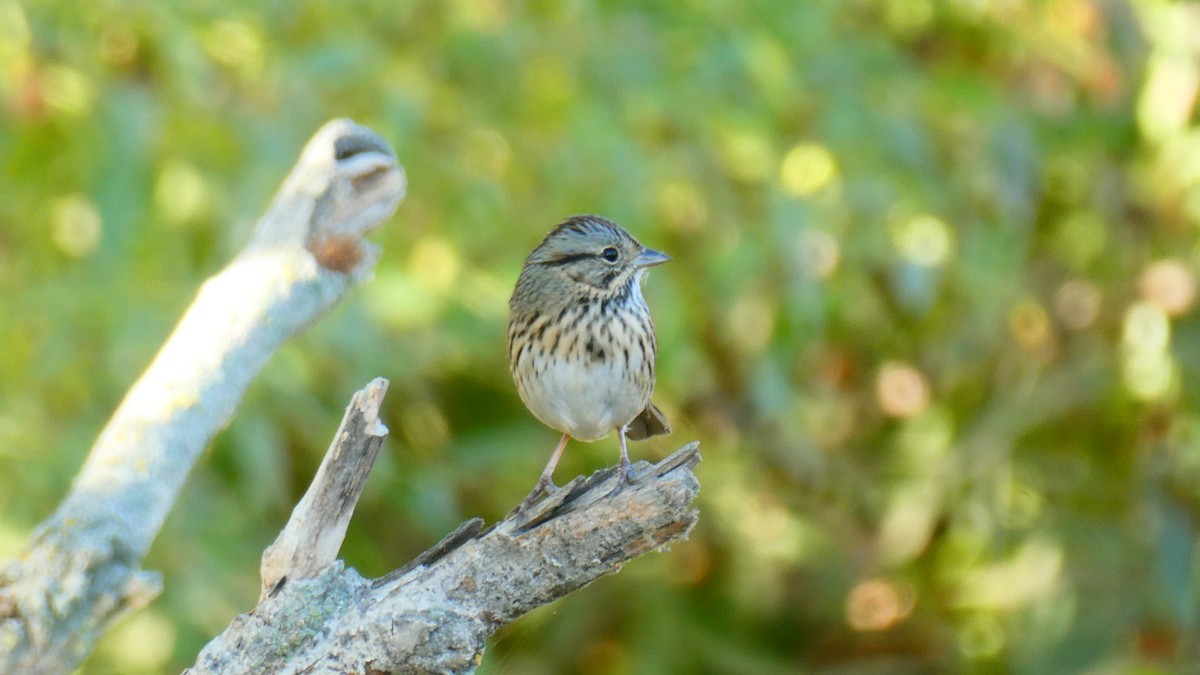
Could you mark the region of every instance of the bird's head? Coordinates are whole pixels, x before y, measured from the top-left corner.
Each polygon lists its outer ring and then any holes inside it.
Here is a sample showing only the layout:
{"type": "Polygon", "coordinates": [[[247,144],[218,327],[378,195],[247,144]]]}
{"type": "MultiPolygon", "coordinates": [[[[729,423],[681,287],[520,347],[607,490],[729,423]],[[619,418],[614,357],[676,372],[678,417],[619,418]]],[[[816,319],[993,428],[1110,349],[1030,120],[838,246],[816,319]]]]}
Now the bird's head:
{"type": "Polygon", "coordinates": [[[551,231],[527,259],[526,264],[538,266],[549,272],[556,272],[575,282],[592,287],[602,292],[613,292],[641,278],[646,268],[668,261],[670,257],[657,251],[647,248],[616,223],[598,216],[586,215],[571,217],[551,231]]]}

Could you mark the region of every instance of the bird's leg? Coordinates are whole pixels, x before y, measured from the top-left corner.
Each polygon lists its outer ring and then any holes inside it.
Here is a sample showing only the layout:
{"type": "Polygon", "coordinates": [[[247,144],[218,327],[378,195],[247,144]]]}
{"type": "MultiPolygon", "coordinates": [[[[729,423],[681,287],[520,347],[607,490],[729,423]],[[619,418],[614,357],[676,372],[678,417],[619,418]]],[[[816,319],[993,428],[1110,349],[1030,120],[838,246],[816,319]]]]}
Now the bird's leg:
{"type": "Polygon", "coordinates": [[[557,489],[552,480],[553,473],[570,438],[569,434],[564,433],[533,490],[523,501],[518,510],[524,510],[543,494],[553,493],[557,489]]]}
{"type": "Polygon", "coordinates": [[[618,429],[620,449],[619,477],[617,482],[613,489],[607,495],[612,496],[620,492],[625,486],[633,483],[633,472],[627,449],[627,425],[623,425],[618,429]]]}
{"type": "Polygon", "coordinates": [[[620,468],[622,476],[622,483],[628,484],[632,484],[633,480],[633,471],[627,448],[627,425],[623,425],[619,430],[620,464],[620,468]]]}

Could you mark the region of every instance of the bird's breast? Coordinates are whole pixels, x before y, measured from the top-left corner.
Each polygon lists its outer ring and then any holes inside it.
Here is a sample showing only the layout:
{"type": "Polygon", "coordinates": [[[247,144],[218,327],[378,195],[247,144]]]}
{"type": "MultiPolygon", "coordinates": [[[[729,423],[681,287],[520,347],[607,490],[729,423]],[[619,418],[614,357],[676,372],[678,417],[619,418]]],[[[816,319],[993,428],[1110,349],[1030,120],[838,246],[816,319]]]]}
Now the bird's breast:
{"type": "Polygon", "coordinates": [[[616,428],[628,423],[645,407],[648,397],[631,381],[610,364],[594,364],[581,361],[558,363],[546,368],[540,377],[535,378],[524,387],[520,387],[523,399],[532,412],[544,423],[575,438],[586,441],[596,440],[607,435],[616,428]]]}
{"type": "Polygon", "coordinates": [[[631,421],[648,403],[653,387],[654,353],[653,329],[643,305],[639,308],[627,307],[623,312],[608,304],[602,313],[600,303],[580,303],[552,316],[530,321],[524,330],[511,330],[510,363],[521,398],[538,419],[549,426],[583,441],[597,440],[631,421]]]}

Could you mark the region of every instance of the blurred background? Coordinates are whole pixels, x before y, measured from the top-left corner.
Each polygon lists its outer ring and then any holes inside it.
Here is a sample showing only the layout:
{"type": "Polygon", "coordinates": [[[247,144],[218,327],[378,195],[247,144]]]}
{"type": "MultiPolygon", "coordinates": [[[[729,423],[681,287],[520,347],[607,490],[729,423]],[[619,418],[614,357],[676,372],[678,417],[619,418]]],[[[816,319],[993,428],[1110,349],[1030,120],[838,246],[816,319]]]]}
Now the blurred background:
{"type": "MultiPolygon", "coordinates": [[[[1200,655],[1196,543],[1200,522],[1200,323],[1193,312],[1200,255],[1200,3],[1156,0],[628,0],[606,3],[497,0],[320,2],[0,0],[0,554],[12,555],[63,495],[95,436],[205,279],[235,254],[309,136],[330,117],[349,116],[389,138],[410,175],[409,196],[375,239],[385,250],[375,279],[275,357],[193,474],[145,565],[164,572],[165,593],[104,638],[85,672],[176,673],[258,593],[257,562],[307,485],[353,392],[378,375],[392,380],[384,417],[392,432],[350,529],[342,557],[369,577],[399,566],[470,516],[498,519],[530,490],[558,437],[524,410],[509,379],[504,344],[506,301],[525,254],[565,215],[592,212],[612,217],[675,261],[652,272],[645,289],[661,335],[657,399],[676,433],[632,446],[635,458],[657,460],[693,438],[702,441],[700,522],[687,542],[643,559],[498,633],[480,673],[1168,673],[1193,669],[1200,655]]],[[[616,439],[570,446],[558,480],[615,463],[616,439]]]]}

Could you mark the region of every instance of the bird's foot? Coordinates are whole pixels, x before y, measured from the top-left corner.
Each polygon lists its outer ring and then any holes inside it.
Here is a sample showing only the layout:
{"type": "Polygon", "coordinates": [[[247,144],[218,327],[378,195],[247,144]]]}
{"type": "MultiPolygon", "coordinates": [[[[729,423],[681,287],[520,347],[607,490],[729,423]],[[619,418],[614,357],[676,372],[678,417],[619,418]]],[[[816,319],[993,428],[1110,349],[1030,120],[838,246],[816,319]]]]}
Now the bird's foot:
{"type": "Polygon", "coordinates": [[[610,498],[618,494],[627,486],[633,484],[634,480],[632,465],[628,460],[623,460],[620,464],[617,481],[613,488],[604,497],[610,498]]]}
{"type": "Polygon", "coordinates": [[[553,481],[543,475],[530,493],[526,496],[517,509],[517,513],[522,513],[541,497],[551,495],[558,491],[560,488],[554,485],[553,481]]]}

